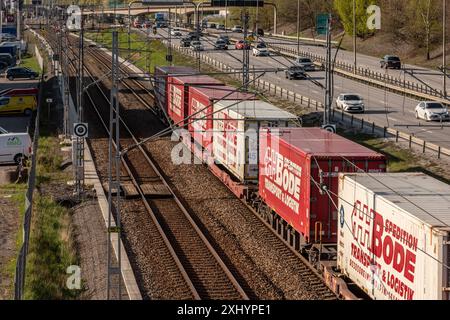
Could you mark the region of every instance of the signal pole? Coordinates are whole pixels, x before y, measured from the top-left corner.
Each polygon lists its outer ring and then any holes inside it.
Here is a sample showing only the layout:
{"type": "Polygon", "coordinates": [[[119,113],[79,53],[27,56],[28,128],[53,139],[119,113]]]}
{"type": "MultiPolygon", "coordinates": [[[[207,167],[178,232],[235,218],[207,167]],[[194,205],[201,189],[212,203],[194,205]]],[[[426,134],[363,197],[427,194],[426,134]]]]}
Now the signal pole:
{"type": "Polygon", "coordinates": [[[447,98],[447,68],[446,63],[447,65],[446,56],[447,52],[446,47],[446,41],[447,33],[446,35],[447,21],[447,3],[446,5],[447,0],[443,0],[443,94],[444,98],[447,98]]]}
{"type": "Polygon", "coordinates": [[[333,81],[332,58],[331,35],[331,13],[328,18],[327,25],[327,30],[326,39],[327,43],[326,66],[326,82],[324,112],[324,125],[330,124],[331,120],[331,110],[333,95],[333,81]]]}

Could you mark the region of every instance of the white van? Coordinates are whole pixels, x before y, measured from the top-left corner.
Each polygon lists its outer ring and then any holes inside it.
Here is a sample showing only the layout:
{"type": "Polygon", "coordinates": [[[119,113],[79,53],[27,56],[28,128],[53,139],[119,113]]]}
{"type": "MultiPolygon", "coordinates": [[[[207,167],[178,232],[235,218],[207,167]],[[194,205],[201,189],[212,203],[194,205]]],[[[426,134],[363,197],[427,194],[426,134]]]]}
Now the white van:
{"type": "Polygon", "coordinates": [[[11,133],[0,127],[0,163],[19,163],[23,157],[27,158],[31,155],[32,151],[32,143],[31,138],[28,133],[11,133]]]}

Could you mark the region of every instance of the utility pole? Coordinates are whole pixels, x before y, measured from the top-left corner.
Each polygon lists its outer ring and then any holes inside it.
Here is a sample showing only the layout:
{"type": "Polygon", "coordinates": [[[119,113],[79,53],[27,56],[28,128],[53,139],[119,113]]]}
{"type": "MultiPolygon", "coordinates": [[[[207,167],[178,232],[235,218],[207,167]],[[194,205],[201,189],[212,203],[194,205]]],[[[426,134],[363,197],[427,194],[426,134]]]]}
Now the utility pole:
{"type": "Polygon", "coordinates": [[[324,125],[330,124],[331,120],[331,110],[333,95],[333,79],[332,58],[331,35],[331,13],[328,18],[327,25],[327,30],[326,39],[327,43],[326,66],[326,82],[324,112],[324,125]]]}
{"type": "Polygon", "coordinates": [[[109,159],[108,174],[109,178],[108,203],[108,234],[107,257],[108,262],[107,271],[107,299],[110,300],[113,287],[111,283],[114,275],[117,280],[118,300],[121,300],[121,247],[120,243],[121,235],[120,196],[121,191],[120,184],[120,171],[121,165],[120,142],[120,121],[118,95],[119,73],[119,56],[118,31],[112,31],[112,85],[110,101],[109,126],[109,159]],[[113,264],[111,251],[112,241],[117,241],[117,264],[113,264]],[[116,193],[115,214],[116,212],[116,223],[114,223],[112,196],[113,192],[113,187],[116,193]],[[113,140],[115,140],[116,150],[113,158],[113,140]],[[113,179],[113,162],[115,167],[115,179],[113,179]],[[115,238],[113,240],[113,233],[115,238]]]}
{"type": "Polygon", "coordinates": [[[443,94],[444,98],[447,98],[447,66],[446,56],[447,54],[446,45],[447,29],[446,31],[447,25],[447,6],[446,1],[448,0],[443,0],[443,94]]]}
{"type": "MultiPolygon", "coordinates": [[[[81,7],[80,31],[79,44],[78,74],[79,78],[78,80],[77,93],[77,100],[78,122],[83,122],[84,115],[83,108],[84,82],[84,38],[83,7],[81,7]]],[[[76,137],[77,147],[77,158],[76,179],[75,190],[78,197],[80,199],[84,190],[84,138],[76,137]]]]}
{"type": "Polygon", "coordinates": [[[356,0],[353,0],[353,40],[354,58],[354,73],[356,73],[357,67],[357,42],[356,33],[357,29],[356,24],[356,0]]]}
{"type": "Polygon", "coordinates": [[[300,53],[300,0],[297,0],[297,57],[299,57],[300,53]]]}
{"type": "Polygon", "coordinates": [[[248,91],[248,87],[250,70],[250,46],[247,46],[248,28],[249,19],[249,15],[248,11],[244,8],[242,15],[243,13],[243,17],[242,19],[244,26],[243,34],[244,38],[243,62],[243,89],[244,91],[248,91]]]}

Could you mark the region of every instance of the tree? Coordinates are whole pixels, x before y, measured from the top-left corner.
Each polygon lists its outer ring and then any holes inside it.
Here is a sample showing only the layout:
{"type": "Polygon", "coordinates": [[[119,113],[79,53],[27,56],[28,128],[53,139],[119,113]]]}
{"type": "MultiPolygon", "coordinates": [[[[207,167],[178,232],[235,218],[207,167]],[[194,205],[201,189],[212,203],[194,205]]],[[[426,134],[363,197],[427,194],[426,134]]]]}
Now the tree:
{"type": "Polygon", "coordinates": [[[368,29],[367,24],[368,15],[366,11],[369,6],[373,4],[377,4],[377,0],[335,0],[334,5],[335,9],[339,15],[342,24],[347,34],[353,35],[353,1],[356,1],[356,33],[357,37],[366,38],[374,32],[368,29]]]}

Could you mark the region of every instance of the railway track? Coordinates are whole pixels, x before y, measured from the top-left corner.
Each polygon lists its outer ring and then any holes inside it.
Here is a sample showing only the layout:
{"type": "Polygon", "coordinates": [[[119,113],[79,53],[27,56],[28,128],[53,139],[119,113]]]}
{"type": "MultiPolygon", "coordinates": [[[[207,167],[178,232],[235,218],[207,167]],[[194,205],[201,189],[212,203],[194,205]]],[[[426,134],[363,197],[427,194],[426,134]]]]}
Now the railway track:
{"type": "MultiPolygon", "coordinates": [[[[225,299],[235,299],[258,298],[245,285],[239,286],[239,276],[232,276],[240,270],[230,270],[214,249],[213,245],[208,242],[209,235],[205,233],[205,227],[201,228],[196,224],[197,218],[191,216],[159,170],[158,164],[154,162],[146,150],[140,147],[131,151],[123,157],[122,162],[125,183],[131,183],[140,196],[142,202],[149,213],[170,253],[172,261],[171,265],[176,264],[178,272],[183,275],[184,282],[190,285],[190,298],[225,299]],[[169,192],[163,197],[147,197],[146,192],[148,185],[156,185],[169,192]]],[[[336,298],[326,286],[317,272],[309,266],[306,260],[279,239],[269,236],[270,240],[266,245],[273,247],[285,257],[286,261],[297,265],[298,276],[305,287],[324,299],[332,299],[336,298]]],[[[155,114],[151,92],[138,81],[130,79],[125,79],[120,83],[133,98],[133,106],[142,109],[151,109],[155,114]]],[[[103,106],[109,105],[109,90],[97,84],[88,92],[88,99],[91,105],[96,111],[96,117],[101,121],[105,133],[108,129],[105,114],[107,108],[100,109],[94,105],[99,105],[100,100],[104,101],[103,106]],[[96,93],[91,93],[94,88],[96,93]]],[[[105,53],[96,48],[88,48],[87,53],[95,62],[97,69],[100,65],[103,71],[108,70],[110,61],[105,53]]],[[[125,148],[138,142],[130,128],[122,120],[122,132],[121,148],[125,148]]],[[[86,71],[91,83],[96,80],[88,67],[86,71]]],[[[255,215],[249,219],[257,224],[257,220],[263,220],[253,211],[255,215]]],[[[122,73],[128,73],[125,67],[121,69],[122,73]]]]}
{"type": "MultiPolygon", "coordinates": [[[[192,294],[192,299],[248,299],[247,295],[233,275],[209,242],[206,235],[199,228],[148,155],[142,147],[137,147],[122,157],[122,171],[127,172],[122,184],[133,194],[136,189],[142,202],[159,232],[187,286],[192,294]]],[[[93,88],[86,92],[87,100],[97,115],[98,119],[106,134],[110,133],[106,114],[107,108],[100,108],[99,97],[103,100],[103,106],[109,106],[111,100],[100,85],[94,83],[96,79],[87,67],[85,71],[93,88]],[[91,93],[94,88],[98,90],[96,94],[91,93]]],[[[121,149],[139,143],[125,122],[121,118],[121,149]]],[[[151,104],[134,92],[137,90],[127,81],[122,81],[123,85],[134,94],[137,100],[147,108],[151,109],[151,104]]],[[[99,53],[89,49],[90,56],[96,58],[99,63],[105,64],[104,57],[99,53]]],[[[141,90],[146,88],[139,84],[141,90]]],[[[135,85],[139,82],[132,81],[135,85]]]]}

